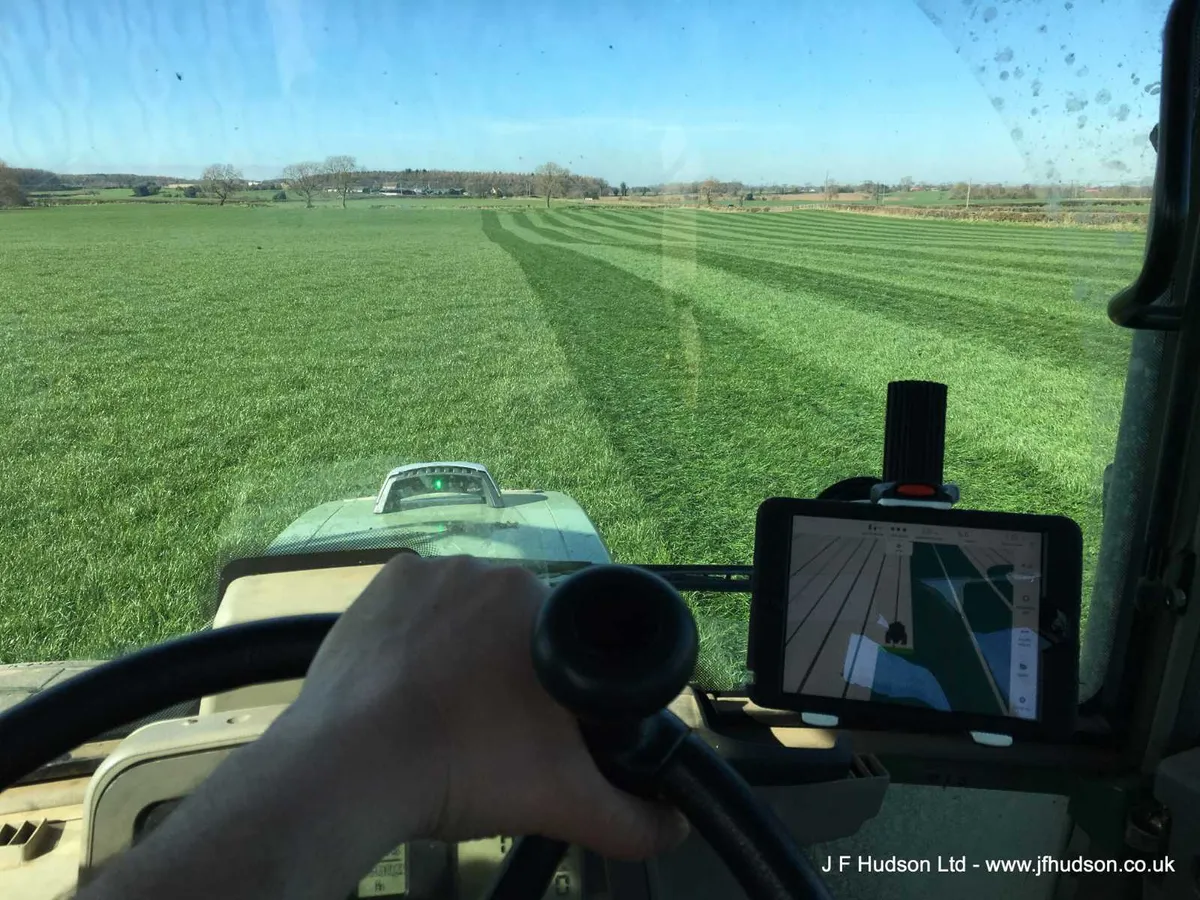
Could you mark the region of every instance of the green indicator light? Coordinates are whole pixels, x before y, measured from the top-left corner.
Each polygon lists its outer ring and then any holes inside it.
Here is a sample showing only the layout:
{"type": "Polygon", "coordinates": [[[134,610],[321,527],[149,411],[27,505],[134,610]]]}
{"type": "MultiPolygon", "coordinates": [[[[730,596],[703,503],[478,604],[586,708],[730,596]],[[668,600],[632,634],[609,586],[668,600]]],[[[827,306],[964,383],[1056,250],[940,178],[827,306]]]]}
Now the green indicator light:
{"type": "Polygon", "coordinates": [[[440,479],[435,479],[433,483],[434,489],[438,491],[442,490],[443,486],[443,481],[440,479]]]}

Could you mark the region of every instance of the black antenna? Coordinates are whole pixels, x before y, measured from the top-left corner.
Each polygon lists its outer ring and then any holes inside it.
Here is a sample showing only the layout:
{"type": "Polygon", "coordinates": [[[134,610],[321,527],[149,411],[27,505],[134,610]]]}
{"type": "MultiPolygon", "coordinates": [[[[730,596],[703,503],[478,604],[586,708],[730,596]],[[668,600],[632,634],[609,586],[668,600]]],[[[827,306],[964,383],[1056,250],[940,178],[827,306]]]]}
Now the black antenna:
{"type": "Polygon", "coordinates": [[[883,471],[883,480],[887,482],[940,486],[943,479],[947,386],[941,383],[921,381],[895,381],[888,384],[883,471]]]}
{"type": "Polygon", "coordinates": [[[947,395],[947,386],[941,383],[924,381],[895,381],[888,384],[883,470],[883,482],[872,489],[872,500],[890,499],[945,504],[958,502],[958,492],[956,486],[943,484],[947,395]]]}

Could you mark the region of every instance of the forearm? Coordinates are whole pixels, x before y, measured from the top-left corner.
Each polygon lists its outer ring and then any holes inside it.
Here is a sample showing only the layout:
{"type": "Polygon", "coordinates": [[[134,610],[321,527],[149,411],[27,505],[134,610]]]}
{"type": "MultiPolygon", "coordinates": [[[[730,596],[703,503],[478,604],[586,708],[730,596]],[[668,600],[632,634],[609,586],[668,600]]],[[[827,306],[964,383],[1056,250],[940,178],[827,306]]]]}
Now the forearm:
{"type": "Polygon", "coordinates": [[[250,898],[268,896],[330,900],[345,897],[370,867],[396,845],[415,836],[421,826],[419,810],[428,809],[429,799],[419,795],[423,787],[411,759],[364,760],[362,748],[369,738],[370,724],[316,722],[294,707],[283,714],[260,739],[234,753],[142,843],[113,862],[78,896],[91,900],[135,896],[250,898]]]}

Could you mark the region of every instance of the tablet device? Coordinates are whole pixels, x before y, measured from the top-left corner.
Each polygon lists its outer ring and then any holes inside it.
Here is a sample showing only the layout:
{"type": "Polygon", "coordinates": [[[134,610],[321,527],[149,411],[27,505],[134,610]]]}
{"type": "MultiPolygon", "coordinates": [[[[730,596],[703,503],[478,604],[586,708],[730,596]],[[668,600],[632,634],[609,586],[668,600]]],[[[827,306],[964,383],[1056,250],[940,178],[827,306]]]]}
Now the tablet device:
{"type": "Polygon", "coordinates": [[[1079,527],[1066,517],[824,501],[772,498],[760,505],[757,518],[750,634],[751,699],[759,706],[836,715],[840,726],[919,731],[969,730],[1056,740],[1071,733],[1077,704],[1082,543],[1079,527]]]}

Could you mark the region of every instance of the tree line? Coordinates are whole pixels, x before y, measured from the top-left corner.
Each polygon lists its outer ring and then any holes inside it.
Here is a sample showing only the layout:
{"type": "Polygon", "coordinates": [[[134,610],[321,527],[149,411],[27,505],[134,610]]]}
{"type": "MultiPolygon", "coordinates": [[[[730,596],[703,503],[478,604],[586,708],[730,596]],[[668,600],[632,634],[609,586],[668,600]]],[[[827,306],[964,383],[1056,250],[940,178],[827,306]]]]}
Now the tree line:
{"type": "MultiPolygon", "coordinates": [[[[334,192],[345,208],[350,193],[377,193],[448,194],[474,196],[545,197],[548,205],[552,197],[600,198],[616,192],[604,179],[575,173],[557,163],[547,162],[530,173],[483,172],[419,169],[389,170],[366,170],[359,166],[352,155],[329,156],[324,162],[306,161],[285,166],[279,179],[261,184],[297,195],[311,208],[315,197],[324,192],[334,192]]],[[[240,171],[228,164],[216,164],[206,168],[201,178],[201,190],[221,204],[247,184],[240,171]]]]}
{"type": "MultiPolygon", "coordinates": [[[[323,162],[305,161],[285,166],[279,178],[256,184],[261,189],[279,189],[275,199],[286,199],[287,192],[304,199],[307,207],[312,208],[314,198],[325,192],[333,192],[345,207],[350,194],[391,192],[421,194],[450,194],[476,196],[545,196],[548,204],[552,197],[601,197],[613,192],[604,179],[575,173],[553,162],[546,163],[529,173],[482,172],[418,169],[392,170],[367,170],[359,166],[354,156],[339,155],[326,158],[323,162]]],[[[248,186],[240,170],[230,164],[214,164],[204,169],[199,188],[222,206],[233,195],[248,186]]]]}
{"type": "MultiPolygon", "coordinates": [[[[272,191],[275,200],[287,200],[289,192],[311,207],[316,197],[329,191],[340,199],[344,208],[351,193],[451,194],[478,197],[545,197],[548,205],[552,198],[593,198],[623,196],[685,195],[710,204],[718,199],[733,198],[743,201],[769,195],[814,193],[832,199],[843,193],[856,193],[882,201],[882,195],[908,191],[917,185],[908,175],[893,183],[871,181],[847,182],[753,184],[710,177],[705,180],[629,186],[625,181],[614,187],[603,178],[575,173],[556,163],[548,161],[531,172],[471,171],[408,168],[401,170],[363,169],[352,155],[334,155],[322,161],[305,161],[286,166],[278,178],[249,183],[237,167],[225,163],[207,166],[200,180],[181,189],[185,198],[207,197],[222,205],[243,190],[272,191]]],[[[9,167],[0,162],[0,206],[27,206],[32,195],[44,192],[114,188],[130,188],[134,196],[153,196],[168,185],[188,181],[177,177],[122,174],[61,175],[44,169],[9,167]]],[[[1083,195],[1078,185],[1051,185],[947,182],[920,184],[924,188],[948,192],[950,199],[980,199],[1043,200],[1083,195]]],[[[1146,198],[1152,193],[1149,185],[1117,185],[1090,191],[1088,195],[1110,198],[1146,198]]]]}

